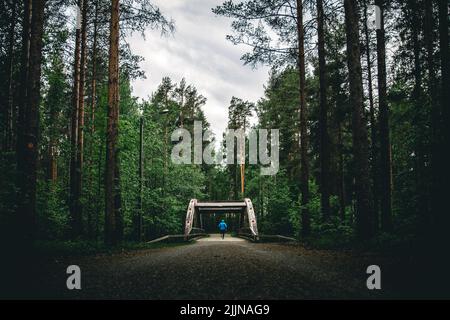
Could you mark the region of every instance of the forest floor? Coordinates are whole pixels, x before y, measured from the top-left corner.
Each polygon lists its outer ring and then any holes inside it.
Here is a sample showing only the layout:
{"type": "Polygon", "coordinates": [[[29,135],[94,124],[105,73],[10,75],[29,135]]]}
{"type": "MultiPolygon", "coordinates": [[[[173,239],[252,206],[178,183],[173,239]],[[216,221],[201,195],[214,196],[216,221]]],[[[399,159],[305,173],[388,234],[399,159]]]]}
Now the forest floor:
{"type": "Polygon", "coordinates": [[[214,235],[212,237],[197,241],[190,245],[172,246],[109,254],[86,256],[55,258],[46,258],[39,262],[38,276],[40,287],[39,297],[44,298],[83,299],[313,299],[317,298],[332,299],[356,298],[361,299],[405,297],[405,293],[396,289],[402,287],[397,261],[392,257],[382,257],[376,254],[339,251],[306,249],[297,244],[254,243],[228,236],[225,241],[214,235]],[[368,290],[366,286],[367,275],[366,270],[368,266],[374,264],[379,265],[382,272],[382,290],[368,290]],[[81,269],[81,290],[67,290],[66,285],[66,268],[70,265],[78,265],[81,269]]]}

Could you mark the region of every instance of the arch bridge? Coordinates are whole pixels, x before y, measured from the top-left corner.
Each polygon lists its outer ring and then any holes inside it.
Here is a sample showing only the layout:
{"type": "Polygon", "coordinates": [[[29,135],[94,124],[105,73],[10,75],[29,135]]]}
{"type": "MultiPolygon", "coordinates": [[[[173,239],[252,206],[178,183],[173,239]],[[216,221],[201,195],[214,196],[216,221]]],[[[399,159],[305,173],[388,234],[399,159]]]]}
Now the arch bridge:
{"type": "Polygon", "coordinates": [[[247,198],[242,201],[215,201],[201,202],[196,199],[191,199],[188,207],[186,216],[184,237],[187,239],[193,230],[200,230],[204,232],[202,216],[206,214],[234,213],[239,215],[239,227],[238,234],[251,237],[257,241],[259,237],[256,217],[252,203],[250,199],[247,198]]]}

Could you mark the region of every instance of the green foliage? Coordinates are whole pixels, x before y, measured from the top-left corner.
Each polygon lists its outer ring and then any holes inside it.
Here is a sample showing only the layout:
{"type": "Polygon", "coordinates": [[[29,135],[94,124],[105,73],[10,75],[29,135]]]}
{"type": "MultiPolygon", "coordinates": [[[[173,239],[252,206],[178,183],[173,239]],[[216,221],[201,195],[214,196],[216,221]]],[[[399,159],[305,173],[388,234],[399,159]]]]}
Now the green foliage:
{"type": "Polygon", "coordinates": [[[299,210],[298,205],[291,200],[291,196],[289,192],[289,188],[287,184],[287,179],[284,172],[279,172],[276,177],[270,177],[266,179],[265,184],[268,190],[271,190],[267,197],[267,206],[265,215],[261,218],[261,231],[268,234],[293,235],[298,232],[298,214],[299,210]]]}
{"type": "Polygon", "coordinates": [[[40,180],[38,186],[38,194],[40,195],[38,199],[37,207],[39,226],[38,234],[40,239],[54,240],[61,239],[67,239],[69,232],[68,206],[65,198],[66,189],[60,182],[54,182],[46,180],[40,180]]]}
{"type": "MultiPolygon", "coordinates": [[[[144,232],[147,240],[168,234],[177,234],[181,233],[187,205],[191,197],[200,199],[204,197],[205,174],[199,165],[173,165],[170,156],[171,151],[170,136],[171,132],[179,125],[180,114],[183,110],[185,117],[185,124],[190,130],[194,120],[205,120],[200,108],[205,99],[200,95],[192,85],[186,86],[184,81],[178,86],[168,78],[164,78],[156,93],[149,101],[139,104],[131,96],[129,85],[125,87],[121,97],[124,112],[121,116],[120,125],[120,149],[122,200],[122,210],[124,221],[126,238],[132,239],[134,235],[134,223],[139,211],[137,207],[139,195],[139,132],[140,118],[143,117],[144,127],[144,134],[143,138],[144,170],[142,197],[142,213],[144,224],[144,232]],[[179,97],[180,91],[184,93],[182,106],[179,97]],[[180,86],[184,86],[184,90],[180,90],[180,86]],[[168,113],[163,112],[167,108],[168,113]]],[[[209,126],[205,121],[204,126],[209,126]]]]}
{"type": "Polygon", "coordinates": [[[213,12],[218,15],[233,18],[232,28],[233,34],[227,35],[227,39],[234,44],[244,44],[250,47],[251,51],[244,54],[241,58],[245,63],[254,66],[258,65],[259,63],[264,64],[281,66],[296,61],[296,47],[297,43],[296,30],[296,13],[292,8],[295,4],[290,4],[286,5],[286,1],[278,0],[260,0],[256,1],[252,0],[235,1],[227,0],[221,5],[213,8],[213,12]]]}
{"type": "MultiPolygon", "coordinates": [[[[191,131],[194,120],[204,120],[204,127],[209,127],[200,108],[206,101],[191,84],[185,87],[183,107],[174,93],[180,88],[168,78],[164,79],[155,96],[149,101],[139,103],[132,95],[129,78],[122,74],[120,84],[120,101],[119,144],[118,148],[121,178],[121,210],[123,219],[125,239],[135,239],[135,224],[138,213],[139,185],[139,129],[142,116],[144,123],[144,167],[142,205],[145,239],[152,239],[163,235],[181,233],[187,204],[190,198],[205,198],[206,171],[200,165],[173,166],[170,157],[171,148],[170,134],[179,124],[179,116],[182,109],[185,113],[185,124],[191,131]],[[167,107],[169,112],[166,116],[160,112],[167,107]]],[[[51,240],[66,239],[69,235],[68,196],[67,192],[70,151],[68,136],[63,135],[56,129],[61,127],[70,94],[67,92],[66,75],[61,72],[59,60],[55,58],[48,71],[49,84],[44,104],[43,121],[43,146],[48,146],[52,140],[58,141],[56,152],[58,169],[57,180],[53,182],[47,179],[49,172],[48,166],[41,168],[37,194],[39,239],[51,240]]],[[[104,220],[104,199],[105,123],[107,100],[107,84],[100,82],[97,89],[98,94],[95,123],[92,123],[90,115],[86,113],[85,142],[85,159],[82,202],[85,237],[97,239],[101,238],[104,220]],[[95,125],[95,131],[91,131],[91,125],[95,125]]],[[[96,247],[80,251],[98,251],[96,247]]],[[[47,155],[47,150],[42,147],[42,153],[47,155]]]]}

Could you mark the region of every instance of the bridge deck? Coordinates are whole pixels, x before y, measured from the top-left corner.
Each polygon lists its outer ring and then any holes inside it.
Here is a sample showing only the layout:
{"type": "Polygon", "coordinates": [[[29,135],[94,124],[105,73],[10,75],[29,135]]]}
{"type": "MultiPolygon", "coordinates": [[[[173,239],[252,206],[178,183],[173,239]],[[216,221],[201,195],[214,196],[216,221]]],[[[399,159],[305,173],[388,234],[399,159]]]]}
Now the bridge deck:
{"type": "Polygon", "coordinates": [[[196,242],[200,243],[207,242],[247,242],[247,240],[240,238],[230,236],[229,234],[225,235],[224,239],[223,240],[220,234],[210,234],[209,237],[204,237],[196,240],[196,242]]]}

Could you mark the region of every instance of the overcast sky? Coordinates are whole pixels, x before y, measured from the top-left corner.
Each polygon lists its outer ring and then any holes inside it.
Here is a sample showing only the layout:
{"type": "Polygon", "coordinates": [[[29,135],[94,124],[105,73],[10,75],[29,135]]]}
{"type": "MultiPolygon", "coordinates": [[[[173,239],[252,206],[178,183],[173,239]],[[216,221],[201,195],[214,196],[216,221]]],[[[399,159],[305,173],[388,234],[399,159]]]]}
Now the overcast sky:
{"type": "Polygon", "coordinates": [[[263,95],[263,87],[268,77],[268,70],[265,66],[254,70],[249,66],[244,66],[239,57],[249,49],[244,46],[235,46],[224,38],[230,33],[231,19],[215,16],[210,9],[221,4],[223,0],[154,0],[165,16],[175,20],[176,30],[172,36],[161,37],[159,30],[146,30],[146,40],[142,39],[139,33],[128,39],[134,53],[144,57],[145,61],[141,63],[141,67],[146,73],[147,79],[138,80],[133,83],[134,95],[146,99],[154,92],[164,76],[168,76],[177,84],[184,76],[188,84],[193,84],[208,100],[203,109],[214,132],[219,140],[227,124],[227,109],[232,96],[255,102],[263,95]]]}

